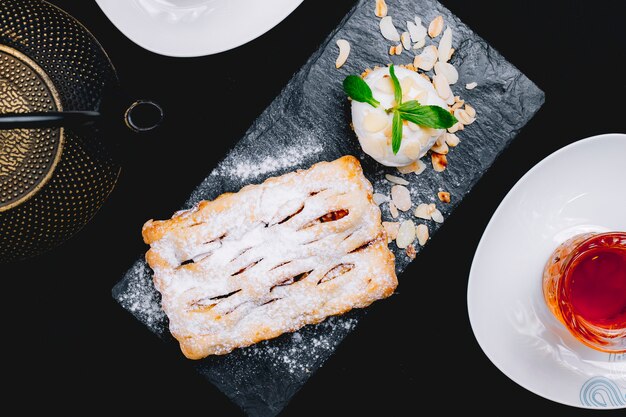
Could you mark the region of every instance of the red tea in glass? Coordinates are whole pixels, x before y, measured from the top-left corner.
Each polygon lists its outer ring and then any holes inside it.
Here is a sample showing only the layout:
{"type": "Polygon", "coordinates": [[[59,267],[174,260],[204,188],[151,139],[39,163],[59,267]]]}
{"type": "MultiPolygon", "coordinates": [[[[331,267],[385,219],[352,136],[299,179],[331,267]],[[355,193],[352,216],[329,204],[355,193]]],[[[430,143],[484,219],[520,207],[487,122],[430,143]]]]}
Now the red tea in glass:
{"type": "Polygon", "coordinates": [[[566,241],[555,250],[545,267],[543,277],[543,293],[548,306],[552,312],[568,329],[572,335],[588,346],[597,350],[613,353],[626,352],[626,232],[612,232],[610,233],[588,233],[576,236],[566,241]]]}

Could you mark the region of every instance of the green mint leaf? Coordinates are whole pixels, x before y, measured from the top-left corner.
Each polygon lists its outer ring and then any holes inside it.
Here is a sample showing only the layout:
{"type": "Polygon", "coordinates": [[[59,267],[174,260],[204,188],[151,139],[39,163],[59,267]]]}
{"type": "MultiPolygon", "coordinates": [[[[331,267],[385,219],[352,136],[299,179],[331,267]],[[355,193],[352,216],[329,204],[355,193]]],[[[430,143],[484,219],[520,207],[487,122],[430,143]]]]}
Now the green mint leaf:
{"type": "Polygon", "coordinates": [[[397,111],[403,119],[421,126],[438,129],[446,129],[457,123],[457,119],[448,111],[442,107],[431,105],[426,106],[421,106],[414,108],[409,111],[403,111],[399,109],[397,111]]]}
{"type": "Polygon", "coordinates": [[[394,89],[394,96],[396,103],[397,106],[401,104],[402,102],[402,97],[403,95],[400,83],[398,79],[395,74],[395,70],[394,65],[390,65],[389,70],[390,75],[393,83],[394,89]]]}
{"type": "Polygon", "coordinates": [[[401,115],[399,111],[394,111],[392,125],[392,150],[394,154],[397,154],[400,148],[402,140],[403,132],[403,125],[401,115]]]}
{"type": "Polygon", "coordinates": [[[396,107],[396,109],[402,112],[410,112],[414,111],[418,108],[421,107],[420,103],[416,100],[411,100],[406,102],[405,102],[396,107]]]}
{"type": "Polygon", "coordinates": [[[343,87],[345,92],[348,96],[354,100],[359,102],[368,103],[374,107],[377,107],[381,104],[373,98],[373,93],[369,86],[361,77],[354,75],[349,75],[344,79],[343,83],[343,87]]]}

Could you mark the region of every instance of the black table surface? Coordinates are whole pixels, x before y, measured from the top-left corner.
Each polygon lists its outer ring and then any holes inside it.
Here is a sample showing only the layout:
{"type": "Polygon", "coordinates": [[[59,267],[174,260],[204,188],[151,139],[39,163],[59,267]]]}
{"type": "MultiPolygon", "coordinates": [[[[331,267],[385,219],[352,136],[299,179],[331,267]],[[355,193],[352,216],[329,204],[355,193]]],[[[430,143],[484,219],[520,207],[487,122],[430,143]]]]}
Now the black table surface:
{"type": "MultiPolygon", "coordinates": [[[[80,20],[100,41],[116,66],[123,86],[133,96],[154,99],[165,107],[166,119],[160,130],[140,136],[128,135],[124,166],[118,186],[98,215],[82,232],[60,248],[32,260],[0,266],[4,294],[3,298],[5,351],[2,378],[13,388],[3,401],[18,401],[22,410],[78,412],[101,411],[133,413],[199,413],[217,416],[242,416],[243,412],[194,371],[174,346],[162,343],[111,298],[110,289],[145,248],[139,231],[147,218],[167,218],[184,202],[187,196],[245,131],[352,6],[353,1],[335,2],[306,0],[292,15],[265,35],[237,49],[212,56],[182,59],[165,57],[143,50],[120,33],[93,1],[55,0],[56,4],[80,20]]],[[[441,0],[450,9],[546,92],[546,104],[472,191],[403,276],[396,295],[371,307],[369,315],[298,394],[280,416],[351,415],[401,415],[433,405],[452,412],[476,412],[501,415],[507,406],[523,413],[546,412],[555,415],[586,415],[594,413],[550,402],[518,386],[492,365],[475,341],[468,319],[466,303],[467,280],[472,258],[484,229],[503,197],[524,173],[548,154],[576,140],[600,133],[625,132],[626,70],[624,12],[617,1],[530,0],[522,2],[441,0]]],[[[624,415],[618,410],[602,415],[624,415]]]]}

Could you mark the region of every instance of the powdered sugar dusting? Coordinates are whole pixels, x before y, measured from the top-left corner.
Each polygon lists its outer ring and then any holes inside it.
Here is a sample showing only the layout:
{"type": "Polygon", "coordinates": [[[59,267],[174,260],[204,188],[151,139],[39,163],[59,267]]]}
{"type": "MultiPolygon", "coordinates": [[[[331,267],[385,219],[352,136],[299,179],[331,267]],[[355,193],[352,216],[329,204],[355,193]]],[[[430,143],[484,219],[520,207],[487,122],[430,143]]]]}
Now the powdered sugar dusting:
{"type": "Polygon", "coordinates": [[[244,187],[239,193],[227,194],[214,202],[204,202],[198,209],[179,213],[175,219],[152,222],[144,227],[144,238],[151,247],[149,255],[157,289],[164,295],[163,306],[170,320],[170,329],[179,341],[186,356],[195,359],[214,354],[223,354],[237,348],[318,322],[329,316],[367,305],[392,293],[397,283],[393,267],[393,259],[383,239],[379,208],[371,201],[372,186],[363,176],[358,161],[353,157],[344,157],[335,161],[315,164],[309,169],[276,177],[263,184],[244,187]]]}
{"type": "Polygon", "coordinates": [[[115,287],[113,291],[118,302],[154,332],[160,334],[166,331],[165,327],[165,322],[166,316],[161,307],[160,296],[151,281],[151,273],[145,262],[142,260],[135,263],[132,268],[128,271],[125,278],[119,285],[124,285],[126,288],[121,288],[115,287]]]}
{"type": "Polygon", "coordinates": [[[296,146],[284,149],[279,153],[258,159],[255,155],[250,155],[246,158],[242,159],[237,159],[233,164],[224,164],[220,166],[220,171],[229,175],[233,175],[243,180],[264,176],[266,174],[273,173],[297,166],[310,159],[313,155],[321,153],[324,148],[318,144],[296,146]]]}
{"type": "Polygon", "coordinates": [[[333,352],[340,340],[346,335],[355,328],[358,322],[357,318],[339,317],[332,317],[317,326],[319,330],[304,338],[300,332],[296,332],[291,335],[291,339],[287,346],[278,346],[273,343],[263,342],[241,351],[243,356],[269,363],[274,367],[280,369],[286,369],[289,374],[296,375],[313,373],[326,358],[333,352]]]}

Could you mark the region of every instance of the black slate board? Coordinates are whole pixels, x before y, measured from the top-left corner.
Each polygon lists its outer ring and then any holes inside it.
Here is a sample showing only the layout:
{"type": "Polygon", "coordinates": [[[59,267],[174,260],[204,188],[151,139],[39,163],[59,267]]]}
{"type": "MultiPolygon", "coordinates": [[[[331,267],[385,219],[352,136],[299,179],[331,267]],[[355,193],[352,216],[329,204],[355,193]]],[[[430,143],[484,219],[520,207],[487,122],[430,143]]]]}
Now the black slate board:
{"type": "MultiPolygon", "coordinates": [[[[363,154],[348,124],[349,105],[341,89],[341,82],[346,75],[359,73],[366,68],[390,63],[405,64],[412,62],[413,52],[391,57],[387,53],[391,43],[382,38],[378,26],[380,20],[373,15],[373,0],[360,0],[347,16],[223,160],[193,192],[183,208],[189,208],[201,200],[214,198],[224,192],[236,191],[246,184],[263,182],[266,178],[308,166],[321,160],[333,160],[345,154],[353,154],[360,158],[366,175],[374,185],[375,191],[388,194],[391,186],[384,178],[385,173],[398,174],[392,169],[385,169],[363,154]],[[333,66],[337,53],[336,39],[346,39],[352,44],[352,51],[346,64],[339,71],[333,66]]],[[[477,121],[458,134],[462,142],[448,154],[449,166],[442,174],[434,172],[425,156],[428,168],[421,175],[408,174],[413,204],[436,202],[446,218],[544,102],[544,93],[496,51],[435,0],[387,0],[390,14],[399,29],[418,15],[426,25],[440,13],[453,31],[453,47],[457,49],[451,61],[457,68],[461,77],[452,90],[478,110],[477,121]],[[443,189],[451,193],[453,203],[444,205],[436,200],[436,192],[443,189]],[[474,80],[479,86],[471,91],[463,87],[474,80]]],[[[306,327],[297,332],[219,357],[210,357],[191,364],[252,417],[270,417],[279,413],[313,373],[319,368],[363,316],[364,311],[354,311],[346,315],[332,318],[319,325],[306,327]]],[[[144,260],[140,258],[113,289],[113,297],[154,333],[171,343],[176,343],[167,330],[167,320],[160,308],[159,297],[151,282],[151,273],[144,260]]],[[[392,244],[396,257],[396,268],[399,275],[411,260],[392,244]]],[[[428,220],[431,237],[441,225],[428,220]]],[[[383,208],[383,220],[391,220],[387,209],[383,208]]],[[[411,218],[409,211],[402,218],[411,218]]]]}

